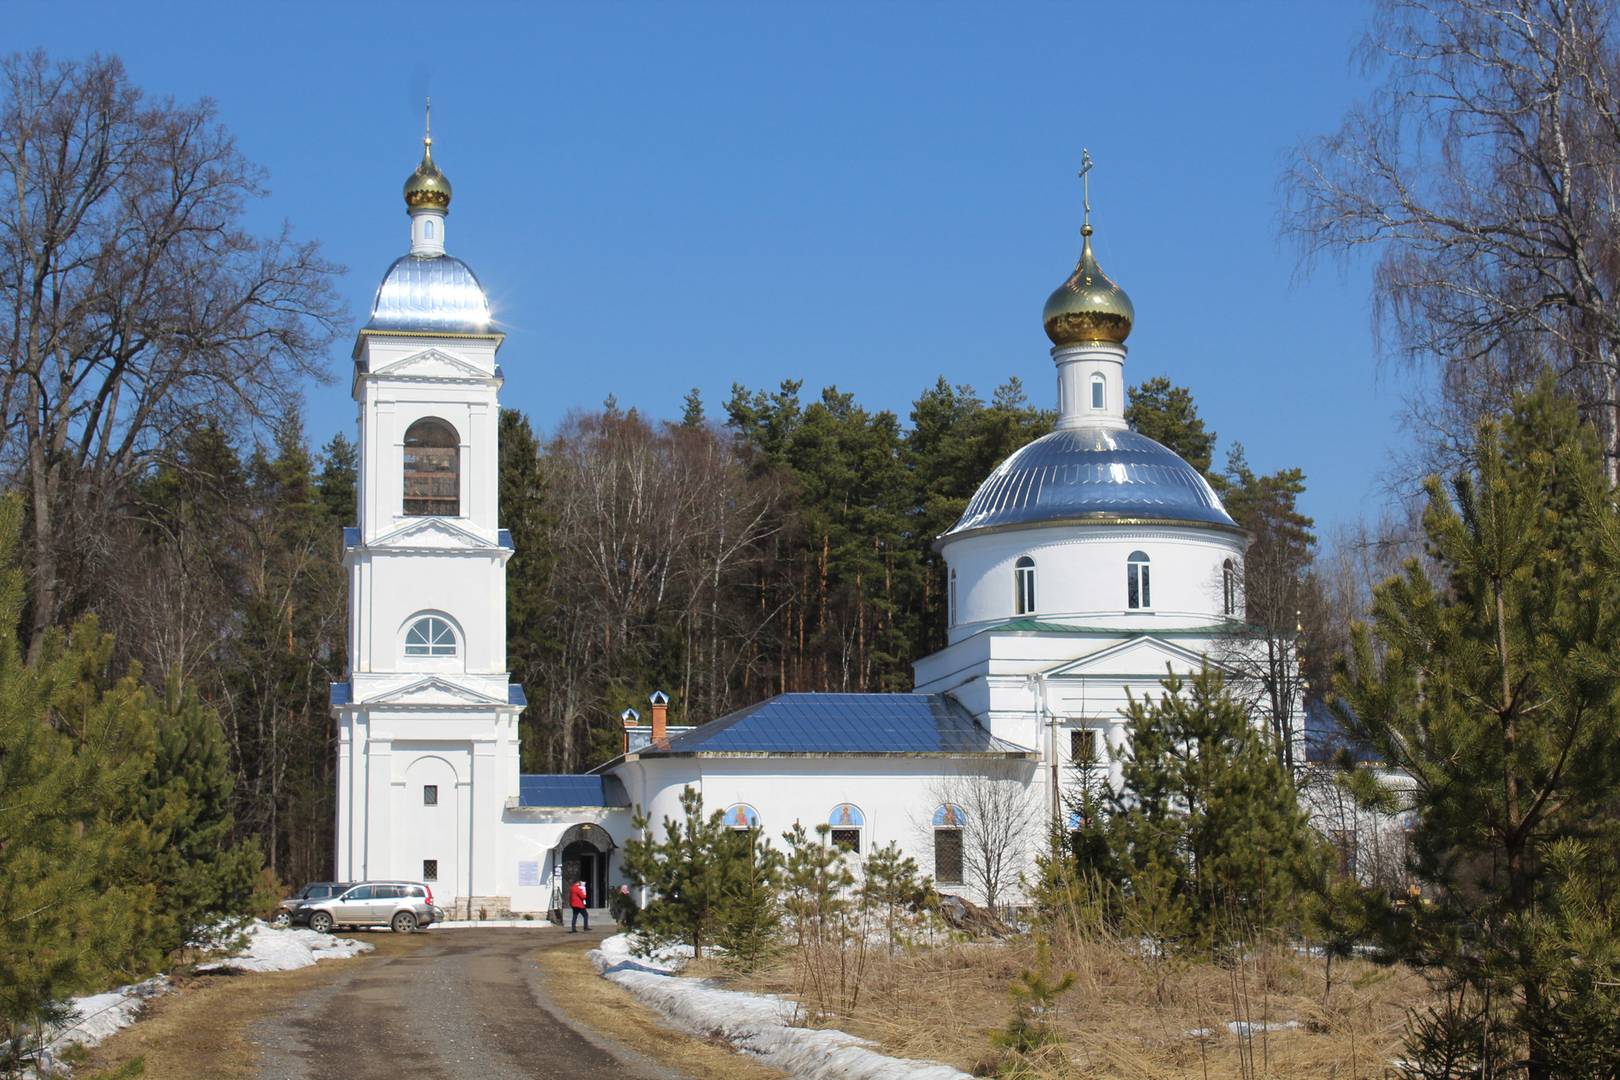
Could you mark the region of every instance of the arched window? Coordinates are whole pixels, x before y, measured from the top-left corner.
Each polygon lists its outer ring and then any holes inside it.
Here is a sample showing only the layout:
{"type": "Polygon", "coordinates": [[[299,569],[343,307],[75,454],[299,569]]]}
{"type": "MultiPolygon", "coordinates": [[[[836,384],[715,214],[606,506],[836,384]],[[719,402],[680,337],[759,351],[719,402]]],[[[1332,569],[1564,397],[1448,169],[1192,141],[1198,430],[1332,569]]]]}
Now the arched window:
{"type": "Polygon", "coordinates": [[[1222,573],[1223,585],[1223,613],[1227,616],[1235,615],[1236,609],[1236,574],[1234,562],[1229,559],[1224,561],[1222,573]]]}
{"type": "Polygon", "coordinates": [[[411,657],[451,657],[457,655],[458,645],[454,629],[446,619],[438,616],[426,616],[416,620],[408,629],[405,638],[405,655],[411,657]]]}
{"type": "Polygon", "coordinates": [[[412,424],[405,433],[403,470],[404,492],[404,513],[409,516],[459,516],[459,441],[456,432],[448,423],[436,418],[423,418],[412,424]]]}
{"type": "Polygon", "coordinates": [[[1106,387],[1105,377],[1100,374],[1093,374],[1090,379],[1091,409],[1100,410],[1105,407],[1106,387]]]}
{"type": "Polygon", "coordinates": [[[847,803],[841,803],[834,807],[829,816],[828,823],[830,827],[829,838],[831,845],[856,854],[861,853],[861,841],[864,824],[864,816],[857,806],[847,803]]]}
{"type": "Polygon", "coordinates": [[[744,831],[757,830],[760,826],[760,820],[757,812],[751,805],[738,803],[727,808],[722,817],[722,822],[725,827],[737,831],[744,831]]]}
{"type": "Polygon", "coordinates": [[[1127,575],[1128,609],[1147,609],[1151,607],[1149,564],[1149,558],[1143,551],[1133,551],[1128,558],[1127,575]]]}
{"type": "Polygon", "coordinates": [[[932,818],[934,846],[934,879],[938,884],[962,885],[964,878],[964,851],[963,834],[967,819],[961,808],[947,802],[937,808],[932,818]]]}
{"type": "Polygon", "coordinates": [[[1036,609],[1035,588],[1035,562],[1030,556],[1020,556],[1015,563],[1015,609],[1017,614],[1021,615],[1034,613],[1036,609]]]}
{"type": "Polygon", "coordinates": [[[957,573],[954,568],[949,572],[948,593],[948,624],[953,628],[957,622],[957,573]]]}
{"type": "Polygon", "coordinates": [[[430,219],[424,222],[424,237],[430,239],[434,238],[434,222],[430,219]]]}

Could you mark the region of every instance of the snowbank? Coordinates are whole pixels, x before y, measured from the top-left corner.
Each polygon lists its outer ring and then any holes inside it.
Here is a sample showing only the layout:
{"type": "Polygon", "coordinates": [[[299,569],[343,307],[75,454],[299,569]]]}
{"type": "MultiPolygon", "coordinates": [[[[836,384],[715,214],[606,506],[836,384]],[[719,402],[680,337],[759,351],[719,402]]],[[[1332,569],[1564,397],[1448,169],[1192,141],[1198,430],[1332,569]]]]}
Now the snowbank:
{"type": "Polygon", "coordinates": [[[246,931],[246,943],[238,954],[222,961],[199,965],[196,970],[207,971],[228,969],[259,972],[294,970],[312,965],[321,960],[348,958],[371,951],[374,947],[367,943],[320,933],[304,928],[276,929],[261,920],[255,920],[246,931]]]}
{"type": "Polygon", "coordinates": [[[702,1036],[718,1035],[739,1049],[797,1077],[849,1080],[958,1080],[969,1075],[942,1064],[892,1058],[867,1049],[869,1042],[843,1031],[794,1027],[790,1022],[795,1010],[793,1003],[779,996],[724,990],[707,981],[671,977],[679,958],[673,956],[638,959],[631,955],[628,935],[621,934],[609,937],[587,955],[603,976],[623,987],[686,1030],[702,1036]]]}

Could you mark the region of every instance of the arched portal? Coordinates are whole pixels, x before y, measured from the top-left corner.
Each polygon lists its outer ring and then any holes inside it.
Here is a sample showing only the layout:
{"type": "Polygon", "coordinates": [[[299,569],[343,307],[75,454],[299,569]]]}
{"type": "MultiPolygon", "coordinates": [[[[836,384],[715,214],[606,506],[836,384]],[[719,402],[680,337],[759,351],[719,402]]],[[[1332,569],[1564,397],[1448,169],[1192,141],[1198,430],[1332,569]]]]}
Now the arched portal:
{"type": "Polygon", "coordinates": [[[557,906],[565,907],[567,894],[575,881],[585,881],[588,906],[595,908],[606,907],[608,897],[607,881],[610,857],[614,844],[606,830],[594,824],[586,823],[570,827],[560,838],[552,856],[561,868],[563,899],[557,906]]]}

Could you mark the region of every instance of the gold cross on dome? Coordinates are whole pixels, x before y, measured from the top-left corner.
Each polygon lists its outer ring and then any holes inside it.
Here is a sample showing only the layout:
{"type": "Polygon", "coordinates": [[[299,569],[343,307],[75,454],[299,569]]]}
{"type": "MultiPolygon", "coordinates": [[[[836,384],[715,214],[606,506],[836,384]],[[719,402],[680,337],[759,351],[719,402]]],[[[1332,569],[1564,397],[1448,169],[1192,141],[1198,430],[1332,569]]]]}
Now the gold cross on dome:
{"type": "Polygon", "coordinates": [[[1091,208],[1089,202],[1089,173],[1095,165],[1088,149],[1083,148],[1082,165],[1077,175],[1082,180],[1083,190],[1083,209],[1084,215],[1083,224],[1089,226],[1089,214],[1091,208]]]}

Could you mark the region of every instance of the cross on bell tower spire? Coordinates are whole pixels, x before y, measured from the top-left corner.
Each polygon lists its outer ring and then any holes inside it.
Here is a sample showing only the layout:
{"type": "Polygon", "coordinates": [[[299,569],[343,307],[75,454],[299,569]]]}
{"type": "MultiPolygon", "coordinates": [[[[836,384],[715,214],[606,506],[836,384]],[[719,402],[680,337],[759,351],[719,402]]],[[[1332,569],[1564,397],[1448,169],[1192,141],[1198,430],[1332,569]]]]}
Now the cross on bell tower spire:
{"type": "Polygon", "coordinates": [[[1094,166],[1094,161],[1089,153],[1089,149],[1082,148],[1082,164],[1077,175],[1082,182],[1083,192],[1083,215],[1082,236],[1089,236],[1092,232],[1089,219],[1091,209],[1089,199],[1089,174],[1094,166]]]}

